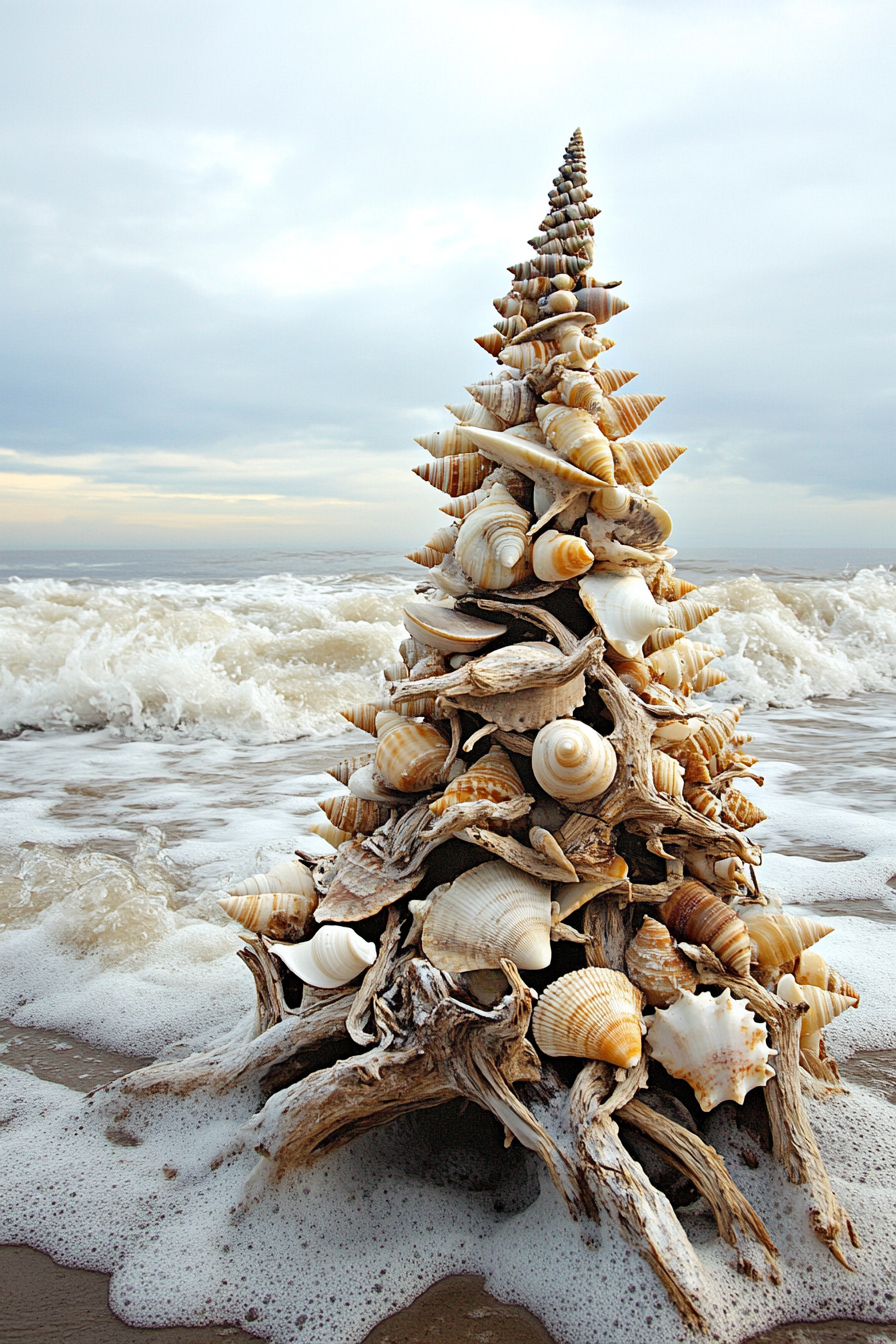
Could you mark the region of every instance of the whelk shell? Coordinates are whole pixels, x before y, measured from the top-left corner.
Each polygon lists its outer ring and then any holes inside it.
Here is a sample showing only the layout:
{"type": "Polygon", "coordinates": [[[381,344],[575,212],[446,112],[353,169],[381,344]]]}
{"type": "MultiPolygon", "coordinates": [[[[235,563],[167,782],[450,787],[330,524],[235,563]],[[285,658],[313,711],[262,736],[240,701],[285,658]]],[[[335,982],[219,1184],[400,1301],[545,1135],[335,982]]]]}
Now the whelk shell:
{"type": "Polygon", "coordinates": [[[467,403],[458,405],[446,404],[446,408],[451,412],[460,423],[471,424],[484,428],[499,430],[505,428],[502,420],[491,412],[488,408],[474,399],[467,403]]]}
{"type": "Polygon", "coordinates": [[[226,914],[251,932],[261,933],[276,939],[301,938],[305,933],[317,903],[317,895],[307,895],[295,893],[264,893],[255,895],[233,896],[219,899],[218,903],[226,914]]]}
{"type": "Polygon", "coordinates": [[[499,746],[494,746],[465,772],[451,782],[442,797],[429,804],[430,811],[439,816],[450,807],[460,803],[486,798],[496,802],[523,795],[526,791],[506,752],[499,746]]]}
{"type": "Polygon", "coordinates": [[[621,312],[626,310],[629,306],[626,302],[611,291],[596,287],[582,290],[575,293],[579,309],[589,314],[595,323],[602,325],[621,312]]]}
{"type": "Polygon", "coordinates": [[[590,414],[585,410],[562,406],[540,406],[535,413],[546,435],[559,454],[579,468],[611,486],[615,484],[613,456],[608,441],[598,428],[590,414]]]}
{"type": "Polygon", "coordinates": [[[373,753],[369,752],[359,756],[347,759],[328,769],[327,773],[340,783],[347,785],[352,775],[372,761],[373,753]]]}
{"type": "MultiPolygon", "coordinates": [[[[389,809],[373,801],[355,796],[350,793],[330,797],[319,801],[318,805],[335,827],[339,830],[353,834],[371,834],[389,817],[389,809]]],[[[401,722],[410,725],[410,721],[402,718],[401,722]]]]}
{"type": "Polygon", "coordinates": [[[550,796],[562,801],[581,801],[594,798],[605,792],[614,779],[617,768],[616,754],[609,740],[584,723],[574,719],[557,719],[541,728],[533,745],[532,768],[538,782],[550,796]]]}
{"type": "Polygon", "coordinates": [[[609,644],[624,657],[632,659],[640,657],[641,646],[645,638],[655,630],[669,624],[668,612],[655,602],[642,575],[638,573],[623,574],[602,573],[587,575],[578,581],[583,604],[600,626],[609,644]]]}
{"type": "Polygon", "coordinates": [[[684,882],[658,909],[659,916],[679,942],[707,946],[727,966],[739,975],[745,976],[749,974],[751,951],[748,932],[742,920],[716,895],[697,881],[690,880],[684,882]]]}
{"type": "Polygon", "coordinates": [[[731,706],[707,718],[699,729],[689,738],[689,748],[699,752],[708,760],[719,752],[731,738],[735,731],[741,712],[741,706],[731,706]]]}
{"type": "Polygon", "coordinates": [[[737,830],[747,830],[767,819],[767,815],[736,788],[729,787],[725,792],[722,798],[721,818],[723,822],[737,830]]]}
{"type": "Polygon", "coordinates": [[[684,632],[690,631],[710,617],[718,612],[719,608],[703,599],[685,598],[674,602],[667,606],[672,626],[684,632]]]}
{"type": "Polygon", "coordinates": [[[858,998],[832,992],[810,985],[798,984],[792,974],[786,974],[779,980],[776,990],[778,997],[791,1004],[808,1003],[809,1009],[800,1020],[800,1043],[803,1050],[815,1054],[819,1052],[821,1030],[848,1008],[857,1006],[858,998]]]}
{"type": "Polygon", "coordinates": [[[774,968],[790,962],[806,949],[833,931],[833,927],[811,918],[790,915],[783,912],[772,912],[766,907],[751,905],[737,906],[737,912],[747,928],[752,950],[751,960],[763,970],[774,968]]]}
{"type": "Polygon", "coordinates": [[[454,425],[448,428],[438,431],[433,431],[416,437],[414,441],[426,450],[433,458],[442,459],[475,453],[475,448],[465,436],[461,433],[459,425],[454,425]]]}
{"type": "MultiPolygon", "coordinates": [[[[375,701],[355,706],[339,712],[342,717],[364,732],[375,735],[377,714],[391,708],[391,697],[385,696],[375,701]]],[[[398,712],[404,716],[412,718],[432,713],[434,706],[434,697],[415,697],[414,699],[403,703],[398,708],[398,712]]]]}
{"type": "Polygon", "coordinates": [[[664,471],[686,451],[685,447],[664,442],[622,441],[616,440],[613,444],[616,478],[619,483],[651,486],[664,471]]]}
{"type": "Polygon", "coordinates": [[[854,999],[857,1006],[859,1002],[859,995],[842,975],[827,964],[819,952],[813,948],[802,951],[797,958],[793,972],[794,978],[799,985],[811,986],[854,999]]]}
{"type": "Polygon", "coordinates": [[[713,820],[720,820],[722,810],[720,800],[700,784],[686,784],[684,790],[684,797],[688,804],[703,815],[713,820]]]}
{"type": "Polygon", "coordinates": [[[309,823],[306,828],[309,833],[316,835],[334,848],[338,849],[340,845],[352,839],[351,833],[340,830],[331,823],[327,817],[322,817],[309,823]]]}
{"type": "Polygon", "coordinates": [[[626,965],[630,978],[644,992],[648,1006],[667,1007],[677,999],[682,988],[694,992],[698,983],[693,964],[678,951],[667,928],[656,920],[646,916],[640,929],[625,952],[626,965]]]}
{"type": "Polygon", "coordinates": [[[432,724],[415,722],[390,710],[377,714],[376,723],[378,743],[375,760],[377,771],[390,787],[402,792],[414,792],[425,791],[436,786],[440,780],[449,752],[449,745],[432,724]]]}
{"type": "Polygon", "coordinates": [[[719,668],[708,665],[699,671],[696,676],[691,679],[690,686],[692,692],[701,693],[713,687],[724,683],[727,679],[727,675],[719,668]]]}
{"type": "Polygon", "coordinates": [[[595,558],[582,539],[550,529],[538,536],[532,548],[532,565],[535,575],[544,582],[562,582],[581,575],[590,569],[595,558]]]}
{"type": "Polygon", "coordinates": [[[654,784],[658,792],[675,796],[683,794],[684,768],[666,752],[652,752],[652,773],[654,784]]]}
{"type": "Polygon", "coordinates": [[[695,642],[682,638],[667,648],[659,650],[649,655],[646,660],[656,673],[661,683],[675,690],[690,683],[712,659],[723,656],[725,652],[723,648],[695,642]]]}
{"type": "Polygon", "coordinates": [[[527,531],[532,517],[517,505],[508,491],[499,485],[493,485],[485,501],[464,518],[455,546],[455,558],[477,587],[498,590],[510,587],[524,579],[529,572],[529,546],[527,531]]]}
{"type": "Polygon", "coordinates": [[[745,1001],[732,999],[730,988],[717,997],[706,991],[695,994],[682,988],[679,998],[669,1008],[657,1010],[649,1026],[647,1039],[651,1055],[674,1077],[686,1080],[691,1086],[702,1110],[709,1111],[726,1099],[742,1104],[747,1093],[755,1087],[764,1085],[775,1073],[766,1061],[777,1052],[768,1048],[766,1026],[750,1011],[745,1001]]]}
{"type": "Polygon", "coordinates": [[[511,379],[486,380],[469,386],[467,390],[477,401],[501,421],[504,426],[515,426],[531,419],[538,401],[537,396],[524,381],[511,379]]]}
{"type": "Polygon", "coordinates": [[[228,894],[235,897],[271,893],[296,893],[308,896],[314,896],[316,891],[309,869],[298,860],[287,860],[273,867],[265,873],[254,875],[227,888],[228,894]]]}
{"type": "Polygon", "coordinates": [[[493,356],[498,356],[504,344],[502,336],[497,331],[493,331],[474,338],[475,342],[487,353],[493,356]]]}
{"type": "Polygon", "coordinates": [[[534,1009],[532,1023],[535,1040],[540,1050],[550,1056],[569,1056],[601,1060],[623,1069],[633,1068],[641,1058],[641,994],[621,972],[603,968],[588,967],[562,976],[547,987],[534,1009]]]}
{"type": "Polygon", "coordinates": [[[272,944],[269,949],[296,975],[305,983],[317,988],[330,989],[349,983],[376,961],[377,950],[374,944],[363,939],[351,929],[340,925],[328,925],[319,929],[310,940],[296,944],[272,944]]]}
{"type": "Polygon", "coordinates": [[[466,454],[442,458],[413,468],[414,473],[437,489],[454,497],[465,495],[479,488],[486,477],[492,469],[491,464],[477,453],[466,454]]]}
{"type": "Polygon", "coordinates": [[[422,949],[436,968],[452,972],[500,968],[501,959],[508,959],[521,969],[535,970],[547,968],[551,959],[551,906],[549,885],[499,860],[480,865],[464,873],[446,888],[433,895],[425,911],[422,933],[422,949]]]}

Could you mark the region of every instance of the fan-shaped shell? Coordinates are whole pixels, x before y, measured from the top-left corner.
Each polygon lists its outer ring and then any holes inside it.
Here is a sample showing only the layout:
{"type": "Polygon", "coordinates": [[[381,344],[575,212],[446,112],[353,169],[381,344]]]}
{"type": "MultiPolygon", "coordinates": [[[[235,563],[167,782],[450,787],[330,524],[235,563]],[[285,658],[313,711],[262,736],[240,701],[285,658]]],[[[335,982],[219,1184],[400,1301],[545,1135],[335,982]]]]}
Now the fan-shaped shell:
{"type": "Polygon", "coordinates": [[[735,788],[729,787],[723,795],[721,817],[722,821],[737,830],[747,830],[767,819],[767,814],[754,804],[744,795],[735,788]]]}
{"type": "Polygon", "coordinates": [[[376,770],[389,786],[401,792],[419,792],[435,787],[440,780],[449,752],[449,745],[432,724],[414,722],[389,710],[377,715],[376,724],[378,743],[375,759],[376,770]]]}
{"type": "Polygon", "coordinates": [[[533,1033],[540,1051],[549,1056],[568,1056],[602,1060],[620,1068],[632,1068],[639,1062],[641,1055],[641,994],[621,972],[603,968],[588,967],[563,976],[549,985],[540,998],[533,1013],[533,1033]]]}
{"type": "Polygon", "coordinates": [[[742,1104],[747,1093],[755,1087],[762,1086],[775,1074],[767,1061],[778,1052],[768,1048],[766,1027],[749,1009],[745,1001],[733,999],[727,987],[718,998],[706,991],[694,994],[682,988],[679,999],[668,1008],[657,1010],[648,1029],[648,1046],[651,1054],[673,1077],[683,1079],[691,1085],[702,1110],[709,1111],[726,1099],[742,1104]]]}
{"type": "Polygon", "coordinates": [[[256,874],[227,888],[228,894],[234,897],[273,893],[296,893],[311,897],[316,891],[311,874],[306,866],[300,860],[288,860],[274,866],[264,874],[256,874]]]}
{"type": "Polygon", "coordinates": [[[405,627],[411,636],[430,648],[446,653],[475,653],[506,632],[507,626],[486,621],[434,603],[408,603],[403,609],[405,627]]]}
{"type": "Polygon", "coordinates": [[[597,621],[610,645],[624,657],[632,659],[640,657],[641,646],[645,638],[655,630],[670,624],[667,612],[655,602],[641,574],[592,573],[578,580],[582,601],[593,618],[597,621]]]}
{"type": "Polygon", "coordinates": [[[443,457],[435,461],[425,463],[413,468],[414,473],[437,489],[454,497],[462,496],[478,489],[492,468],[491,464],[477,453],[466,453],[457,456],[443,457]]]}
{"type": "Polygon", "coordinates": [[[532,564],[535,575],[544,582],[562,582],[581,575],[591,568],[595,558],[583,540],[577,537],[562,533],[552,529],[544,532],[537,538],[532,549],[532,564]]]}
{"type": "Polygon", "coordinates": [[[536,970],[545,968],[551,961],[551,906],[549,885],[500,860],[480,865],[464,873],[446,888],[433,896],[425,913],[422,932],[422,949],[430,961],[440,969],[451,972],[500,968],[501,959],[508,959],[521,969],[536,970]]]}
{"type": "Polygon", "coordinates": [[[295,944],[271,944],[270,949],[287,967],[305,983],[314,987],[326,989],[339,987],[352,981],[376,961],[377,950],[374,944],[363,939],[351,929],[340,925],[326,925],[318,930],[310,940],[295,944]]]}
{"type": "Polygon", "coordinates": [[[264,893],[255,895],[231,896],[219,899],[218,903],[226,914],[251,932],[262,933],[273,939],[301,938],[306,931],[317,904],[317,896],[294,893],[264,893]]]}
{"type": "Polygon", "coordinates": [[[616,754],[609,740],[584,723],[574,719],[565,718],[556,720],[541,728],[533,745],[532,768],[539,785],[551,796],[559,800],[575,802],[594,798],[605,792],[614,779],[617,768],[616,754]]]}
{"type": "Polygon", "coordinates": [[[683,793],[684,768],[666,752],[652,752],[652,774],[654,784],[658,792],[676,796],[683,793]]]}
{"type": "Polygon", "coordinates": [[[808,1003],[809,1009],[800,1020],[800,1037],[801,1049],[818,1054],[821,1030],[847,1009],[857,1005],[859,999],[806,984],[798,984],[792,974],[786,974],[779,980],[776,990],[778,997],[791,1004],[808,1003]]]}
{"type": "Polygon", "coordinates": [[[658,909],[659,916],[678,940],[698,945],[706,944],[720,960],[737,974],[746,976],[749,972],[751,951],[748,932],[742,920],[718,897],[699,882],[691,880],[683,883],[658,909]]]}
{"type": "Polygon", "coordinates": [[[615,440],[613,444],[613,451],[617,481],[626,484],[652,485],[660,475],[664,471],[686,451],[686,447],[662,442],[626,441],[615,440]]]}
{"type": "Polygon", "coordinates": [[[843,996],[855,999],[856,1005],[860,1002],[859,995],[841,974],[829,966],[817,950],[811,948],[801,952],[796,960],[793,973],[795,981],[801,986],[810,986],[843,996]]]}
{"type": "Polygon", "coordinates": [[[628,973],[633,982],[644,992],[648,1005],[655,1007],[667,1007],[677,999],[681,989],[695,991],[698,981],[693,964],[678,951],[667,928],[656,920],[646,916],[640,929],[626,950],[625,957],[628,973]]]}
{"type": "Polygon", "coordinates": [[[801,952],[832,932],[833,927],[811,918],[790,915],[783,912],[774,912],[763,906],[747,905],[737,907],[737,913],[747,928],[752,950],[751,960],[764,970],[780,966],[793,961],[801,952]]]}
{"type": "Polygon", "coordinates": [[[499,746],[494,746],[465,772],[451,782],[442,797],[429,804],[430,810],[438,817],[447,809],[458,804],[481,799],[487,799],[498,802],[525,794],[525,789],[506,752],[499,746]]]}
{"type": "Polygon", "coordinates": [[[532,516],[516,504],[512,496],[503,486],[493,485],[485,501],[464,518],[455,546],[456,559],[477,587],[498,590],[510,587],[519,582],[529,573],[529,544],[527,532],[532,516]]]}
{"type": "MultiPolygon", "coordinates": [[[[335,827],[340,830],[351,833],[371,834],[389,817],[389,809],[371,800],[355,796],[350,793],[328,797],[319,801],[318,805],[335,827]]],[[[402,718],[401,723],[411,726],[410,721],[402,718]]]]}
{"type": "Polygon", "coordinates": [[[536,415],[546,435],[559,454],[579,468],[612,486],[615,482],[613,457],[608,441],[598,428],[588,411],[560,405],[539,406],[536,415]]]}
{"type": "MultiPolygon", "coordinates": [[[[517,691],[492,695],[454,694],[451,698],[460,708],[471,710],[505,731],[522,732],[541,727],[555,719],[569,715],[584,702],[586,686],[584,673],[580,673],[560,686],[537,686],[517,691]]],[[[542,662],[547,666],[561,659],[562,655],[556,647],[547,643],[533,642],[524,646],[523,654],[526,664],[542,662]]],[[[515,645],[485,656],[490,660],[509,661],[519,652],[515,645]]]]}

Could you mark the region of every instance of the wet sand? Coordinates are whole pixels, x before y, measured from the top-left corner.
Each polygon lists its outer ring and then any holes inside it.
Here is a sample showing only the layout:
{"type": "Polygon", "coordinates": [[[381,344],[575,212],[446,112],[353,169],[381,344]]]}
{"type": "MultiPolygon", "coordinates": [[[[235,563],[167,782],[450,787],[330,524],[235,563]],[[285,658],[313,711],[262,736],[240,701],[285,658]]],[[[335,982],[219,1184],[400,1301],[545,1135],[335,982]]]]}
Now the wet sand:
{"type": "MultiPolygon", "coordinates": [[[[0,1246],[0,1338],[4,1344],[159,1344],[215,1344],[224,1339],[240,1344],[259,1339],[236,1324],[146,1329],[125,1325],[108,1307],[108,1274],[59,1266],[46,1254],[23,1246],[0,1246]]],[[[483,1278],[472,1275],[452,1275],[436,1283],[403,1310],[384,1320],[367,1336],[363,1344],[559,1344],[538,1319],[523,1306],[500,1302],[485,1291],[483,1278]]],[[[0,1023],[0,1062],[85,1093],[151,1061],[90,1046],[67,1033],[0,1023]]],[[[745,1344],[896,1344],[896,1322],[864,1323],[840,1320],[814,1324],[794,1323],[754,1337],[745,1344]]],[[[877,1089],[896,1105],[896,1050],[862,1051],[840,1067],[843,1079],[877,1089]]],[[[593,1344],[601,1344],[599,1330],[593,1344]]]]}

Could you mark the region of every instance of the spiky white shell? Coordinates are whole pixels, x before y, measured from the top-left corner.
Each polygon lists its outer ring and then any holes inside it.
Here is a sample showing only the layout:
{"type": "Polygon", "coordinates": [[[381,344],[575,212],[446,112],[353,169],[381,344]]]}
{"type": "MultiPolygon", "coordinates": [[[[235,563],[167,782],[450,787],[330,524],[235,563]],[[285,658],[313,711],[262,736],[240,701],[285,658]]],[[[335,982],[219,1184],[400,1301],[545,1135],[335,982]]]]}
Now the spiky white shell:
{"type": "Polygon", "coordinates": [[[615,751],[607,739],[584,723],[573,719],[557,719],[541,728],[535,740],[532,757],[532,769],[539,784],[553,797],[561,800],[580,801],[597,797],[608,788],[616,774],[617,762],[615,751]]]}
{"type": "Polygon", "coordinates": [[[271,944],[270,949],[284,964],[306,984],[319,988],[335,988],[350,982],[376,961],[377,950],[374,944],[363,939],[350,928],[340,925],[326,925],[318,930],[310,940],[296,944],[271,944]]]}
{"type": "Polygon", "coordinates": [[[501,959],[508,959],[522,969],[544,969],[551,961],[551,898],[549,885],[500,860],[476,866],[435,894],[426,910],[422,933],[422,948],[429,960],[440,969],[453,972],[500,968],[501,959]]]}
{"type": "Polygon", "coordinates": [[[668,1008],[657,1010],[648,1028],[647,1039],[651,1054],[673,1077],[683,1079],[691,1085],[701,1109],[708,1112],[727,1099],[741,1104],[749,1091],[764,1084],[775,1075],[767,1060],[777,1052],[768,1047],[766,1026],[750,1011],[745,1001],[733,999],[727,987],[717,998],[705,990],[694,994],[682,988],[679,999],[668,1008]]]}

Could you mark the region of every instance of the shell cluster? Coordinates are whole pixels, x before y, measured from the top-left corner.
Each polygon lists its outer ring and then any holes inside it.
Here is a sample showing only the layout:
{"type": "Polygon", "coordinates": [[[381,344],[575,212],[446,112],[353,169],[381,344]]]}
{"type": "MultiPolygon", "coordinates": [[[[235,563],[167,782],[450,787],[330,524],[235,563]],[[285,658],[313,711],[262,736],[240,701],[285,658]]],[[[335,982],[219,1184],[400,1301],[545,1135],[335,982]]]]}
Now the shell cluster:
{"type": "Polygon", "coordinates": [[[647,1057],[648,1078],[681,1079],[703,1110],[743,1098],[774,1076],[766,1024],[747,1008],[744,995],[700,982],[700,966],[721,963],[729,984],[758,982],[786,1003],[803,1005],[802,1050],[823,1058],[823,1027],[859,998],[813,948],[828,926],[765,907],[754,874],[762,853],[747,831],[765,815],[736,785],[755,776],[737,706],[721,706],[701,697],[726,678],[716,663],[724,651],[699,639],[699,626],[717,611],[671,564],[671,521],[651,489],[686,449],[673,443],[635,436],[663,398],[630,390],[634,371],[602,367],[608,322],[628,309],[614,282],[591,276],[595,209],[587,185],[581,133],[570,139],[529,257],[510,267],[511,285],[494,303],[499,319],[476,344],[496,361],[491,375],[469,384],[466,399],[447,407],[455,422],[416,440],[430,457],[415,473],[443,495],[445,519],[409,557],[422,569],[417,599],[404,607],[405,638],[388,668],[379,698],[344,709],[345,719],[369,737],[369,749],[333,767],[334,788],[312,829],[334,847],[325,859],[280,865],[233,888],[223,908],[256,936],[269,939],[277,960],[307,985],[328,989],[358,981],[375,960],[388,906],[399,912],[406,957],[419,957],[450,980],[452,994],[475,1004],[501,986],[501,965],[515,964],[533,991],[532,1032],[539,1056],[601,1061],[627,1071],[647,1057]],[[625,737],[622,707],[647,729],[640,755],[625,737]],[[611,969],[595,933],[604,917],[616,932],[611,969]]]}

